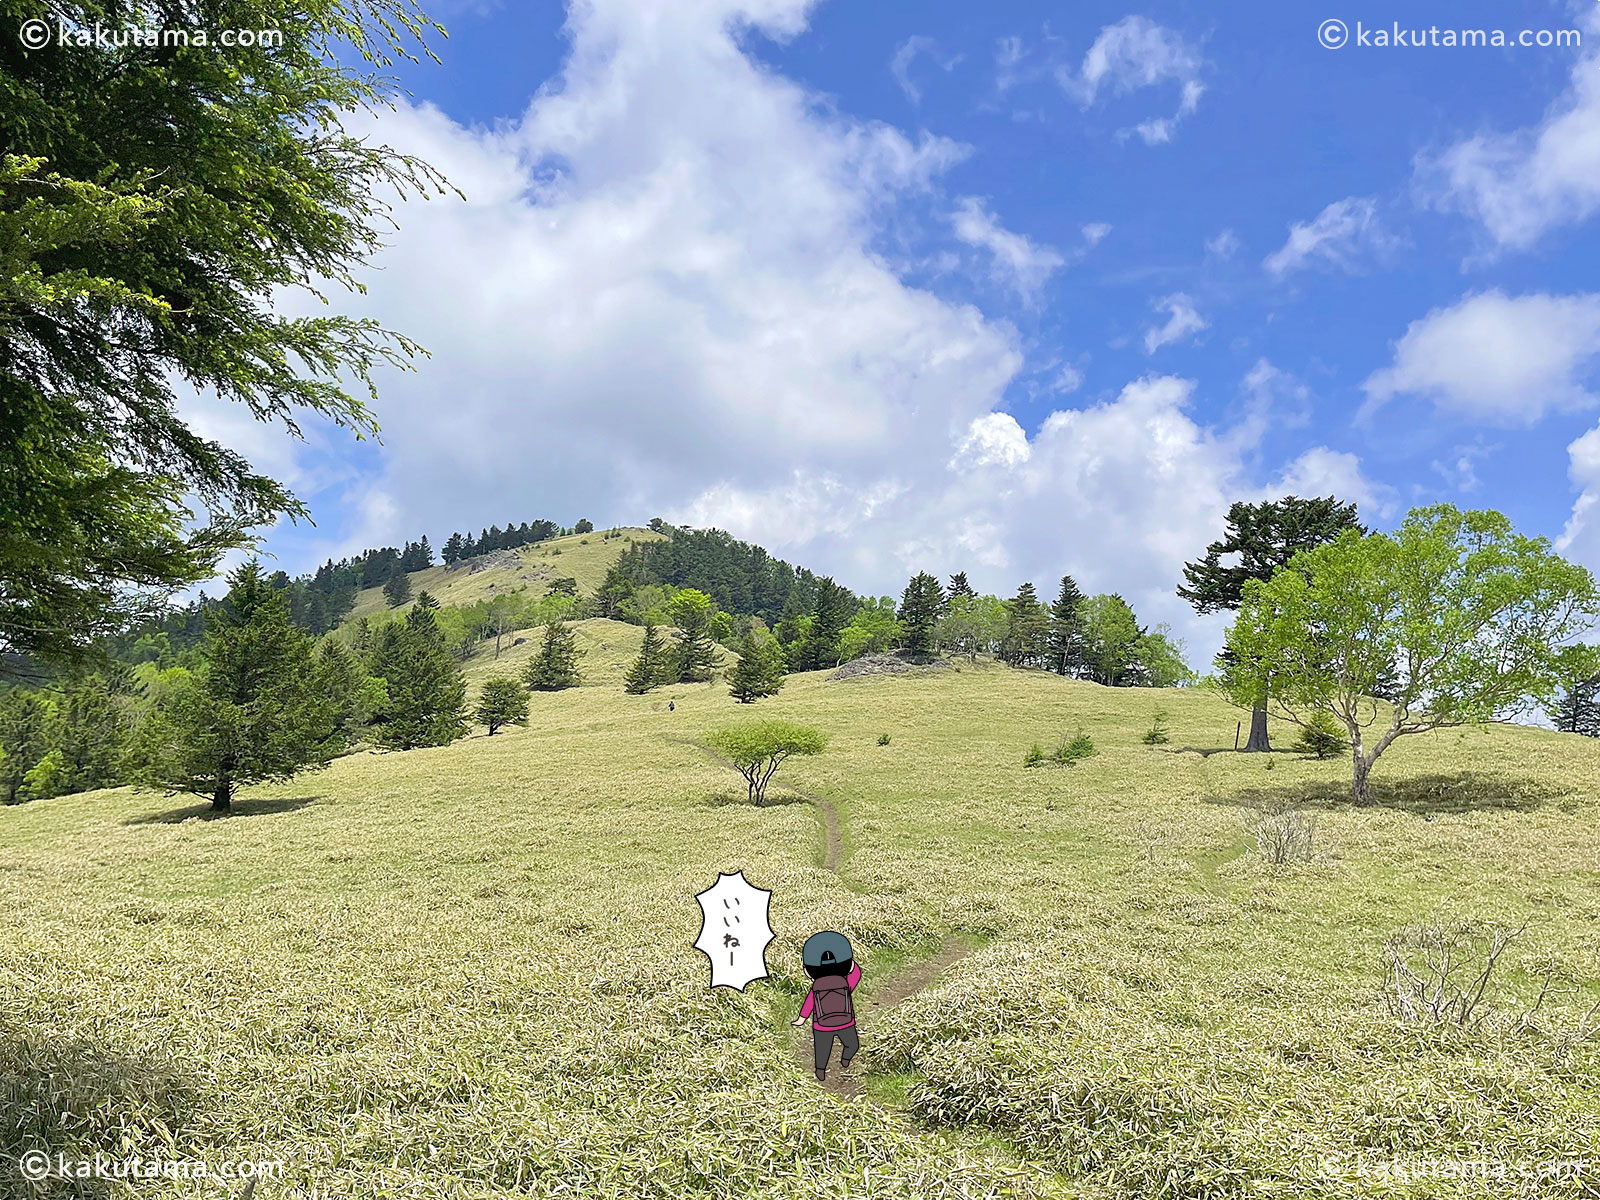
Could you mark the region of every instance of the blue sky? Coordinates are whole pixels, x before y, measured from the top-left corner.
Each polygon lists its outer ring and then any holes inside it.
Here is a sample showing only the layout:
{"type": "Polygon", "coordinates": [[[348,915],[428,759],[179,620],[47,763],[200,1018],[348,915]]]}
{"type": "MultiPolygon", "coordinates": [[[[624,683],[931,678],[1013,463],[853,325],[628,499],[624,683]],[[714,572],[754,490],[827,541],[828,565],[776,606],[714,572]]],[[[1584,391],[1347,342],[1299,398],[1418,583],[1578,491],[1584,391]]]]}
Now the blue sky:
{"type": "Polygon", "coordinates": [[[411,96],[366,131],[438,164],[468,197],[400,204],[398,230],[350,310],[373,314],[434,351],[413,375],[380,378],[381,447],[321,429],[294,446],[203,405],[200,423],[291,478],[318,524],[274,530],[266,545],[292,571],[369,544],[535,517],[633,524],[652,516],[726,527],[864,591],[894,591],[913,569],[962,570],[1005,593],[1029,577],[1047,592],[1069,570],[1090,590],[1121,590],[1146,620],[1172,622],[1201,662],[1216,648],[1221,620],[1194,620],[1172,593],[1182,563],[1215,535],[1230,500],[1336,490],[1381,528],[1420,502],[1494,507],[1600,569],[1600,439],[1592,390],[1600,347],[1600,23],[1595,5],[1474,3],[1328,6],[1153,4],[804,3],[799,0],[592,0],[571,10],[544,1],[436,8],[451,37],[400,78],[411,96]],[[1580,30],[1580,47],[1378,47],[1352,43],[1400,18],[1401,29],[1580,30]],[[1317,28],[1330,15],[1347,23],[1351,44],[1325,49],[1317,28]]]}

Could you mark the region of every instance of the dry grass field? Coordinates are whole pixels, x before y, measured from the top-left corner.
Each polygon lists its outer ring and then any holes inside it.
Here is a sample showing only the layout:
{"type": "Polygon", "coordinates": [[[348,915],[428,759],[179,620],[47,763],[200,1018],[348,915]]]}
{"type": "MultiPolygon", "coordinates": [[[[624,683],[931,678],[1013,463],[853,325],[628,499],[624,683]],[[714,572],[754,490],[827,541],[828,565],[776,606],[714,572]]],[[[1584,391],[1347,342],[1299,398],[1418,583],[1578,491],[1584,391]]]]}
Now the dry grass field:
{"type": "MultiPolygon", "coordinates": [[[[1600,1191],[1600,1166],[1572,1178],[1529,1176],[1550,1160],[1600,1158],[1600,1047],[1580,1025],[1600,987],[1600,743],[1531,729],[1460,730],[1404,741],[1379,764],[1380,805],[1351,808],[1345,762],[1201,752],[1231,746],[1237,714],[1210,691],[1113,690],[990,666],[833,682],[807,674],[752,710],[733,703],[720,683],[625,696],[615,682],[591,621],[584,669],[609,685],[533,697],[530,725],[436,749],[352,756],[285,786],[252,789],[220,820],[189,800],[123,790],[65,797],[0,812],[0,1082],[5,1156],[47,1150],[284,1161],[284,1178],[262,1184],[254,1198],[1114,1196],[1118,1197],[1581,1196],[1600,1191]],[[1436,916],[1459,924],[1463,962],[1501,925],[1526,926],[1486,988],[1476,1025],[1398,1021],[1380,992],[1385,939],[1436,916]],[[859,947],[865,1000],[894,991],[898,1006],[863,1007],[863,1051],[847,1094],[821,1089],[797,1059],[788,1021],[804,991],[797,947],[817,928],[842,929],[859,947]],[[771,977],[741,993],[709,991],[694,896],[727,870],[773,890],[771,977]],[[785,766],[768,807],[750,807],[741,781],[693,744],[710,725],[759,713],[813,723],[833,736],[826,754],[785,766]],[[1258,826],[1288,808],[1315,822],[1310,859],[1274,865],[1258,849],[1258,826]],[[1072,766],[1023,770],[1025,749],[1084,729],[1098,752],[1072,766]],[[914,987],[901,985],[948,938],[973,951],[914,987]],[[1443,1179],[1430,1164],[1479,1159],[1511,1175],[1443,1179]],[[1170,712],[1171,742],[1142,744],[1157,706],[1170,712]],[[837,871],[828,867],[829,813],[838,831],[837,871]]],[[[4,1196],[237,1196],[189,1181],[28,1185],[6,1174],[4,1196]]]]}

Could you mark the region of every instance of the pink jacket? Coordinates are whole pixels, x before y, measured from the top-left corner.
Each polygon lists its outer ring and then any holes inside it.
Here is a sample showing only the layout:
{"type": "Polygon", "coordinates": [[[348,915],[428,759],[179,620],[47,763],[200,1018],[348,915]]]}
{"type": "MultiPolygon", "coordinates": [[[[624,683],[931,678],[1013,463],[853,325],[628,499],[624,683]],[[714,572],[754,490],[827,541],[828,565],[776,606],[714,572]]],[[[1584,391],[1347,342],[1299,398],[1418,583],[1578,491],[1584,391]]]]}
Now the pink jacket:
{"type": "MultiPolygon", "coordinates": [[[[861,977],[861,970],[859,964],[853,964],[846,980],[848,986],[852,993],[856,989],[861,977]]],[[[814,996],[809,990],[799,1015],[802,1019],[811,1015],[814,1005],[814,996]]],[[[853,1019],[844,1024],[835,1026],[824,1026],[813,1022],[813,1029],[826,1032],[851,1027],[855,1024],[853,1019]]]]}

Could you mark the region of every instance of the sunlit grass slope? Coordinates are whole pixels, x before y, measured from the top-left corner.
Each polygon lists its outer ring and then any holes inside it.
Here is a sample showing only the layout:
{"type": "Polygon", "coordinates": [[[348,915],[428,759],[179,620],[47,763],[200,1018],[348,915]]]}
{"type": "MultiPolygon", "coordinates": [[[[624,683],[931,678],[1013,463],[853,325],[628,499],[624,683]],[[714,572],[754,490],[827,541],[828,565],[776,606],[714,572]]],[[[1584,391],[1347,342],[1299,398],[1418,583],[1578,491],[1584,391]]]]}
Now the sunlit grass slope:
{"type": "MultiPolygon", "coordinates": [[[[825,756],[788,764],[778,778],[831,802],[841,815],[847,851],[838,876],[822,869],[819,809],[780,787],[777,804],[749,807],[741,782],[686,741],[742,709],[719,683],[633,697],[599,686],[533,697],[530,725],[440,749],[354,756],[285,786],[253,789],[230,818],[206,821],[185,801],[125,790],[60,798],[0,812],[0,1074],[6,1156],[27,1149],[285,1160],[287,1178],[256,1193],[266,1197],[738,1196],[743,1197],[1070,1195],[1109,1197],[1581,1195],[1578,1185],[1361,1177],[1357,1161],[1600,1159],[1600,1054],[1560,1039],[1600,992],[1600,743],[1527,729],[1451,732],[1401,743],[1380,765],[1381,805],[1358,810],[1343,802],[1344,762],[1185,752],[1231,745],[1237,714],[1209,692],[1116,691],[993,667],[835,682],[804,675],[752,711],[815,723],[834,737],[825,756]],[[867,984],[956,931],[986,943],[935,985],[883,1019],[864,1018],[861,1072],[874,1095],[904,1097],[903,1110],[823,1094],[792,1055],[786,1026],[802,992],[798,944],[817,928],[843,929],[858,944],[867,984]],[[1377,962],[1386,935],[1443,911],[1467,922],[1529,924],[1485,1005],[1509,1017],[1473,1031],[1398,1028],[1379,999],[1377,962]],[[694,894],[739,868],[773,893],[772,979],[738,993],[708,991],[694,894]],[[1317,816],[1317,859],[1291,868],[1264,864],[1249,836],[1261,811],[1290,803],[1317,816]],[[1023,771],[1023,751],[1083,727],[1099,753],[1073,767],[1023,771]],[[1547,957],[1560,990],[1518,1031],[1547,957]],[[1158,703],[1171,712],[1172,742],[1140,744],[1158,703]]],[[[84,1195],[200,1196],[174,1181],[84,1195]]]]}
{"type": "MultiPolygon", "coordinates": [[[[512,551],[496,552],[488,558],[498,564],[501,557],[517,556],[517,566],[484,566],[482,557],[447,567],[441,564],[409,575],[413,595],[425,589],[443,605],[468,605],[525,588],[535,597],[544,595],[554,579],[569,577],[576,580],[581,595],[592,595],[630,542],[660,541],[665,536],[643,528],[623,528],[621,538],[602,538],[603,530],[544,541],[512,551]]],[[[382,612],[389,608],[380,586],[359,591],[348,621],[382,612]]]]}

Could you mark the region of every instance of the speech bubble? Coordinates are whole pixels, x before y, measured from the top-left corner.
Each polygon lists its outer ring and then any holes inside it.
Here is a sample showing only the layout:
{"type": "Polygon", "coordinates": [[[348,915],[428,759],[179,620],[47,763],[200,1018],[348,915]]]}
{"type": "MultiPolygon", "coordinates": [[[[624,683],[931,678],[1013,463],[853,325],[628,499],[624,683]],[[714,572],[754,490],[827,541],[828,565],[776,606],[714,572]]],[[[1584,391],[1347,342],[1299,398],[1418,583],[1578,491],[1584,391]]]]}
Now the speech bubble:
{"type": "Polygon", "coordinates": [[[769,977],[763,954],[775,936],[768,921],[771,892],[751,885],[740,871],[733,873],[720,873],[716,883],[695,897],[702,910],[703,924],[693,947],[707,956],[711,964],[711,987],[728,987],[743,991],[749,981],[769,977]]]}

